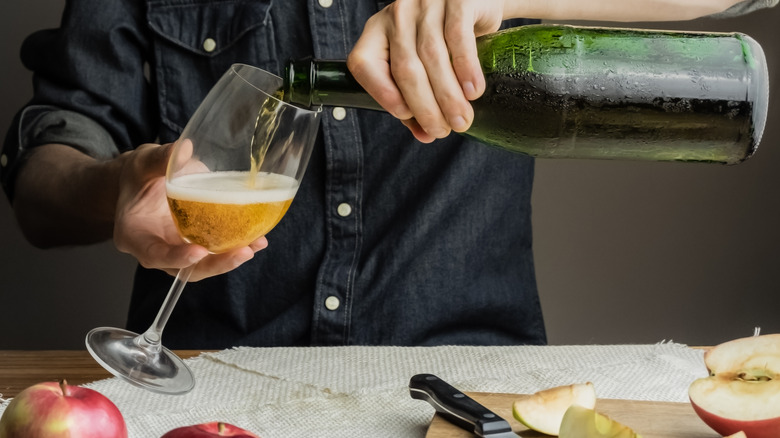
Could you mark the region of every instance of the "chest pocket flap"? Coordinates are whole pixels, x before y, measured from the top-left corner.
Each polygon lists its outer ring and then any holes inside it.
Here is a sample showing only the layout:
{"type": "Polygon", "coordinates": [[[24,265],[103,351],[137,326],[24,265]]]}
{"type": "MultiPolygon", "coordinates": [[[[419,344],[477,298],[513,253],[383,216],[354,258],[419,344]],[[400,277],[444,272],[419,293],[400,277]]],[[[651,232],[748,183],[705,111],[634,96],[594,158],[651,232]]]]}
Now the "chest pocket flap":
{"type": "Polygon", "coordinates": [[[265,26],[270,18],[271,0],[244,0],[200,1],[184,0],[175,1],[167,0],[149,1],[147,16],[150,28],[159,36],[180,47],[202,56],[215,56],[229,48],[246,34],[256,28],[265,26]]]}
{"type": "Polygon", "coordinates": [[[273,0],[148,0],[147,19],[151,34],[154,54],[153,77],[158,91],[157,96],[161,121],[160,140],[164,142],[177,138],[183,127],[211,87],[233,63],[245,63],[271,71],[277,69],[272,16],[270,12],[273,0]]]}

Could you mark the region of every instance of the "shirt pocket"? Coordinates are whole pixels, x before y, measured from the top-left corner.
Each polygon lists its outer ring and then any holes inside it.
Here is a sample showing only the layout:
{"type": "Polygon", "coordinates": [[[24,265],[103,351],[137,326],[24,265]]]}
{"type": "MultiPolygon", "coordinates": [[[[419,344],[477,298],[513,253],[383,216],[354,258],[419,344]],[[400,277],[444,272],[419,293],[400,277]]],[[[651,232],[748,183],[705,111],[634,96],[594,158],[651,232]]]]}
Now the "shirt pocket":
{"type": "Polygon", "coordinates": [[[273,0],[148,0],[147,19],[152,34],[153,58],[152,73],[158,89],[161,126],[160,141],[167,142],[176,139],[189,119],[212,86],[233,63],[245,63],[276,73],[279,67],[274,43],[275,39],[270,11],[273,0]]]}

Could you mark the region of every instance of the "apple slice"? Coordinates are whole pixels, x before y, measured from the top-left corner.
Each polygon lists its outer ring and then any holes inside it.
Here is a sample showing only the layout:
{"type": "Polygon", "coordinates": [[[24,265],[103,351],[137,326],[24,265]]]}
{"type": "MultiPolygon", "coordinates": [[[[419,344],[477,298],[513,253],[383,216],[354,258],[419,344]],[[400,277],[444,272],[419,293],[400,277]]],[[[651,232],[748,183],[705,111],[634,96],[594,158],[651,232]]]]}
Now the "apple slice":
{"type": "Polygon", "coordinates": [[[599,413],[594,410],[577,405],[573,405],[567,409],[561,424],[559,438],[642,438],[636,433],[630,428],[599,413]]]}
{"type": "Polygon", "coordinates": [[[780,333],[735,339],[718,345],[704,353],[704,362],[710,373],[709,377],[697,379],[689,386],[689,397],[694,409],[704,422],[717,432],[724,436],[743,431],[748,438],[780,438],[780,333]]]}
{"type": "Polygon", "coordinates": [[[574,404],[591,409],[595,407],[596,399],[595,388],[590,382],[550,388],[537,392],[523,399],[518,400],[513,403],[513,416],[528,428],[549,435],[558,435],[562,420],[567,409],[574,404]]]}

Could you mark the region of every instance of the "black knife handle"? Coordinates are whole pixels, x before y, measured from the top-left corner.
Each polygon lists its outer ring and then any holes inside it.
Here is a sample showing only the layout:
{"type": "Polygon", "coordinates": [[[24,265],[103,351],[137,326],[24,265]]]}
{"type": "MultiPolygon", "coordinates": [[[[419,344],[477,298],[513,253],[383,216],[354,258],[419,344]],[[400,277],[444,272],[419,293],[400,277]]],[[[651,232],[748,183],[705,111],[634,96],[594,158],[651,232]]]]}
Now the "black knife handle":
{"type": "Polygon", "coordinates": [[[501,432],[512,432],[511,427],[508,422],[446,382],[432,374],[419,374],[412,377],[409,384],[411,398],[427,401],[443,416],[455,424],[480,436],[484,436],[501,432]]]}

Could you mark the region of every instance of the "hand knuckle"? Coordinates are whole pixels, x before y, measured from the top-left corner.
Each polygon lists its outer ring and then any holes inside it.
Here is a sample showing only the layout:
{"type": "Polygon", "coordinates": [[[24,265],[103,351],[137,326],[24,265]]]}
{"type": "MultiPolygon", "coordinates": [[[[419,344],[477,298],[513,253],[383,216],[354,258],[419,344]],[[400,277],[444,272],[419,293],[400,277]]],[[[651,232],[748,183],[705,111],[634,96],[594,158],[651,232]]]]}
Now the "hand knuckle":
{"type": "Polygon", "coordinates": [[[414,82],[420,73],[421,69],[419,64],[407,58],[401,58],[393,61],[391,64],[391,72],[395,81],[400,84],[405,83],[414,82]]]}

